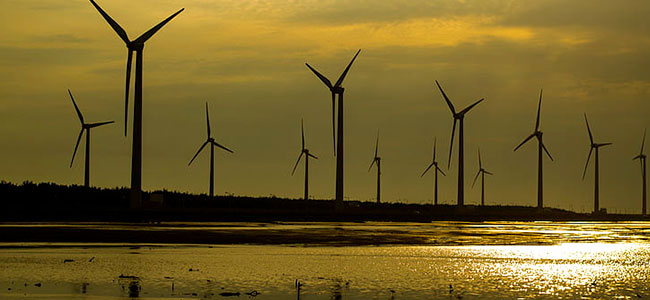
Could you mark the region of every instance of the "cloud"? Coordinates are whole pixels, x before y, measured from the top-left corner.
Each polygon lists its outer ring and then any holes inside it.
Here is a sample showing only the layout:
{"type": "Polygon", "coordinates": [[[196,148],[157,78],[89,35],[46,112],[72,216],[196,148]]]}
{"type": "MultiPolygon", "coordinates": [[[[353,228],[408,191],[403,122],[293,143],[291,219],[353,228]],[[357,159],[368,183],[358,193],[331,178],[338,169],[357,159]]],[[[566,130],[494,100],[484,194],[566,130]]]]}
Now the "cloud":
{"type": "Polygon", "coordinates": [[[628,32],[648,32],[650,28],[650,19],[646,16],[650,15],[650,6],[646,1],[636,0],[621,2],[602,0],[578,0],[574,1],[552,0],[541,0],[537,1],[525,1],[526,5],[519,5],[516,13],[505,15],[501,22],[502,25],[513,26],[548,27],[556,28],[569,27],[585,27],[600,31],[612,31],[624,34],[628,32]]]}

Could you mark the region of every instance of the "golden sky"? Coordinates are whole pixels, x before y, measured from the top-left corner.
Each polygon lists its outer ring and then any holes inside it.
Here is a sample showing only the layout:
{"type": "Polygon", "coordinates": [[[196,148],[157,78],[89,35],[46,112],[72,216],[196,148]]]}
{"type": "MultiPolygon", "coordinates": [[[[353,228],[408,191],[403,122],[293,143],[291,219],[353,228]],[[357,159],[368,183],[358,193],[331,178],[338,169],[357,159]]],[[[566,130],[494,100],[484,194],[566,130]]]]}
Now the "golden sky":
{"type": "MultiPolygon", "coordinates": [[[[536,205],[536,147],[534,142],[513,153],[512,149],[533,130],[539,88],[544,88],[541,129],[545,132],[544,141],[556,161],[545,161],[545,203],[550,206],[590,211],[592,207],[593,170],[591,165],[585,181],[580,180],[588,151],[588,138],[582,114],[587,112],[597,142],[611,142],[615,145],[601,149],[601,206],[613,211],[640,210],[640,167],[632,158],[638,153],[644,128],[648,126],[650,83],[650,4],[646,1],[475,0],[455,1],[327,1],[99,0],[99,4],[134,38],[182,7],[186,9],[146,43],[144,54],[144,121],[143,188],[149,190],[162,188],[199,193],[208,191],[208,151],[200,155],[190,168],[187,164],[205,138],[204,101],[210,104],[213,137],[236,153],[215,152],[215,193],[299,197],[302,193],[302,164],[293,178],[289,175],[300,150],[300,118],[304,118],[308,148],[321,159],[310,163],[312,194],[318,198],[333,198],[335,161],[332,152],[329,90],[303,65],[306,61],[334,81],[358,48],[363,49],[345,81],[346,197],[368,201],[375,197],[375,171],[367,171],[373,155],[376,131],[381,132],[379,153],[382,159],[384,201],[431,202],[432,177],[418,177],[430,161],[433,138],[438,137],[438,157],[448,175],[440,179],[441,202],[455,204],[457,159],[455,153],[450,171],[446,169],[452,118],[433,81],[438,79],[458,109],[482,97],[487,99],[468,114],[465,121],[466,203],[479,203],[479,188],[469,189],[477,167],[476,150],[480,145],[485,167],[496,175],[487,178],[487,203],[536,205]]],[[[16,182],[25,180],[83,183],[83,152],[79,153],[72,170],[68,166],[80,125],[65,89],[71,89],[87,121],[116,120],[115,124],[93,130],[91,184],[106,187],[130,185],[131,135],[123,137],[123,100],[126,47],[87,0],[4,0],[0,5],[0,91],[0,179],[16,182]]]]}

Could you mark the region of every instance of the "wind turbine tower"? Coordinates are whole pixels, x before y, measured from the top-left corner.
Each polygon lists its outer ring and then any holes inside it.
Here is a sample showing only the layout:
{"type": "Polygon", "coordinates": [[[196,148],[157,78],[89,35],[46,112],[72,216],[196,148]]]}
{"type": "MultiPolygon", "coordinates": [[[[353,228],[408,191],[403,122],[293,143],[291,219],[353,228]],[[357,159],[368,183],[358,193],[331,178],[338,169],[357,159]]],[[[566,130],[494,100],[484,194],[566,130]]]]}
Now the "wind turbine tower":
{"type": "Polygon", "coordinates": [[[305,146],[305,140],[303,120],[301,118],[301,133],[302,141],[301,152],[292,171],[291,175],[293,176],[298,165],[304,154],[305,156],[305,166],[304,187],[304,199],[305,201],[309,199],[309,158],[319,159],[315,155],[311,154],[309,150],[305,146]]]}
{"type": "Polygon", "coordinates": [[[463,121],[466,113],[470,111],[476,105],[484,100],[484,97],[459,112],[456,111],[452,103],[436,79],[436,83],[441,93],[449,107],[453,117],[453,123],[448,163],[448,168],[450,167],[456,124],[458,121],[459,125],[459,129],[458,170],[458,188],[457,205],[460,207],[464,206],[464,134],[463,121]]]}
{"type": "Polygon", "coordinates": [[[137,53],[136,54],[134,100],[133,134],[132,151],[131,190],[130,200],[131,204],[131,208],[140,208],[142,203],[141,187],[142,159],[142,103],[143,59],[143,51],[145,43],[149,39],[166,24],[184,10],[183,8],[147,31],[134,40],[130,40],[125,30],[104,11],[94,0],[89,0],[92,4],[126,45],[128,52],[126,71],[125,110],[125,136],[127,131],[129,89],[133,52],[137,53]]]}
{"type": "Polygon", "coordinates": [[[378,148],[379,134],[378,132],[376,142],[375,153],[372,161],[368,170],[368,172],[371,170],[372,166],[376,164],[377,168],[377,187],[376,200],[378,204],[382,202],[380,201],[381,197],[381,157],[378,156],[378,148]]]}
{"type": "Polygon", "coordinates": [[[639,159],[641,164],[642,176],[642,215],[645,216],[646,214],[646,207],[647,203],[646,198],[646,156],[644,153],[644,145],[646,133],[645,129],[644,131],[644,135],[642,141],[641,147],[640,154],[633,158],[633,160],[635,160],[639,159]]]}
{"type": "Polygon", "coordinates": [[[359,49],[334,85],[330,82],[331,81],[307,63],[306,66],[327,86],[331,93],[332,101],[332,115],[333,135],[336,160],[336,179],[335,202],[335,207],[338,209],[342,208],[344,195],[344,177],[343,158],[344,154],[343,139],[343,126],[344,122],[343,113],[344,112],[343,107],[344,104],[343,99],[344,89],[342,85],[344,79],[355,60],[360,53],[360,49],[359,49]],[[336,102],[336,95],[338,95],[338,119],[336,129],[334,125],[336,102]],[[337,134],[333,134],[336,130],[337,134]]]}
{"type": "Polygon", "coordinates": [[[517,151],[523,145],[534,137],[538,140],[538,180],[537,207],[541,210],[543,207],[543,150],[552,162],[554,160],[545,146],[542,139],[543,133],[539,128],[540,126],[540,114],[542,98],[542,90],[540,90],[540,95],[538,104],[537,117],[534,132],[521,142],[513,151],[517,151]]]}
{"type": "Polygon", "coordinates": [[[210,144],[210,162],[209,195],[212,198],[214,194],[214,146],[218,147],[228,152],[233,153],[231,150],[221,145],[214,140],[211,135],[211,131],[209,119],[208,105],[206,101],[206,110],[207,132],[207,139],[202,145],[194,156],[187,165],[190,166],[191,164],[203,149],[206,145],[210,144]]]}
{"type": "Polygon", "coordinates": [[[583,173],[583,180],[584,180],[586,173],[589,161],[593,150],[595,149],[595,154],[594,177],[594,213],[599,213],[600,210],[599,205],[599,148],[613,144],[611,143],[595,143],[588,123],[586,113],[584,116],[589,136],[590,140],[590,149],[583,173]]]}
{"type": "Polygon", "coordinates": [[[90,137],[91,129],[97,127],[108,124],[114,123],[114,121],[110,121],[91,123],[85,123],[83,116],[75,101],[73,96],[68,88],[69,94],[79,119],[81,124],[81,130],[79,134],[78,138],[76,142],[70,166],[70,168],[72,167],[76,153],[84,131],[86,132],[85,159],[84,184],[85,188],[90,186],[90,137]]]}
{"type": "Polygon", "coordinates": [[[446,176],[444,172],[439,168],[438,163],[436,160],[436,140],[434,137],[433,152],[433,158],[431,163],[425,170],[422,174],[421,177],[422,177],[433,167],[435,167],[434,180],[434,192],[433,190],[434,205],[438,205],[438,173],[440,173],[444,176],[446,176]]]}
{"type": "Polygon", "coordinates": [[[485,179],[485,174],[490,175],[494,175],[494,174],[484,169],[482,166],[480,151],[480,148],[478,151],[478,155],[479,169],[473,181],[472,186],[473,187],[480,174],[481,178],[481,206],[485,206],[485,184],[484,177],[485,179]]]}

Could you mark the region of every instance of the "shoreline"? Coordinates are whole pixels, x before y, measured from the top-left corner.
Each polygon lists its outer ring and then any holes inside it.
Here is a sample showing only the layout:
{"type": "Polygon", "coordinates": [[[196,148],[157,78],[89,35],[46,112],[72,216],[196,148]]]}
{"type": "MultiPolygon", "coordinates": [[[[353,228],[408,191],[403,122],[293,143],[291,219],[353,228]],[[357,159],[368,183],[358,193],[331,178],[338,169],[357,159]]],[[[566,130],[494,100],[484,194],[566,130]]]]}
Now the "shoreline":
{"type": "Polygon", "coordinates": [[[27,243],[125,244],[134,245],[141,244],[154,245],[281,245],[306,247],[313,246],[376,246],[380,245],[423,246],[446,246],[553,245],[565,243],[610,243],[627,242],[650,243],[650,236],[647,232],[650,222],[454,222],[442,221],[429,223],[359,222],[336,222],[328,223],[320,222],[242,223],[195,223],[191,224],[177,223],[146,224],[136,223],[0,223],[0,243],[12,244],[27,243]]]}

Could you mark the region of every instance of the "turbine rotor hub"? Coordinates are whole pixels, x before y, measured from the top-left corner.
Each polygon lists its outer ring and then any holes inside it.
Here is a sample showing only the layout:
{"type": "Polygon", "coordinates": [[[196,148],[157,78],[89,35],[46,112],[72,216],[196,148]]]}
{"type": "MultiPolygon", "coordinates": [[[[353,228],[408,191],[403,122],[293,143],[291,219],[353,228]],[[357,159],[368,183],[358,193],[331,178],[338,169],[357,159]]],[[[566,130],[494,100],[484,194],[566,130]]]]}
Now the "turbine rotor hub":
{"type": "Polygon", "coordinates": [[[340,86],[335,86],[331,88],[331,91],[334,93],[338,94],[342,94],[344,92],[344,88],[340,86]]]}
{"type": "Polygon", "coordinates": [[[144,43],[136,43],[132,41],[131,40],[128,44],[127,42],[127,48],[132,51],[142,51],[144,47],[144,43]]]}

